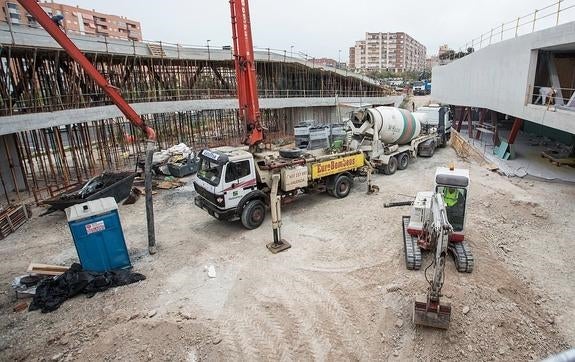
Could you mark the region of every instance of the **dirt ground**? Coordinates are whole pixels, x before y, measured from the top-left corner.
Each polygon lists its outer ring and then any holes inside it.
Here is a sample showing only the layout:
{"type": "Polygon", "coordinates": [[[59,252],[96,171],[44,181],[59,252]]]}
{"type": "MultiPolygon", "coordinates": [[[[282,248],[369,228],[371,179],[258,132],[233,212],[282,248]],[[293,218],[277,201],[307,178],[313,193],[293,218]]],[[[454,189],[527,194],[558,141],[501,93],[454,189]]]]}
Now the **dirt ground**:
{"type": "Polygon", "coordinates": [[[293,246],[291,250],[272,256],[264,246],[272,238],[270,218],[258,230],[246,231],[237,223],[221,223],[194,206],[192,182],[176,190],[159,192],[155,198],[156,223],[159,249],[157,255],[147,256],[144,203],[142,198],[134,205],[120,207],[121,217],[135,271],[145,274],[148,280],[97,294],[92,298],[75,297],[53,313],[11,311],[17,302],[9,284],[13,278],[24,273],[30,261],[68,265],[77,259],[63,212],[35,218],[0,243],[0,360],[454,360],[538,360],[575,345],[575,251],[573,247],[575,195],[574,186],[506,178],[459,159],[451,148],[440,150],[432,159],[420,159],[393,176],[375,176],[381,191],[376,195],[365,195],[366,185],[358,182],[349,197],[340,201],[325,194],[305,196],[284,207],[283,235],[293,246]],[[400,216],[408,213],[409,207],[383,209],[384,202],[407,200],[418,191],[431,189],[435,168],[453,161],[472,172],[467,237],[475,253],[476,265],[473,274],[458,274],[451,259],[446,266],[445,300],[453,305],[451,328],[446,331],[413,327],[411,319],[412,303],[416,295],[423,297],[427,288],[423,271],[407,271],[404,264],[400,216]],[[205,270],[207,265],[215,265],[216,278],[209,278],[205,270]]]}

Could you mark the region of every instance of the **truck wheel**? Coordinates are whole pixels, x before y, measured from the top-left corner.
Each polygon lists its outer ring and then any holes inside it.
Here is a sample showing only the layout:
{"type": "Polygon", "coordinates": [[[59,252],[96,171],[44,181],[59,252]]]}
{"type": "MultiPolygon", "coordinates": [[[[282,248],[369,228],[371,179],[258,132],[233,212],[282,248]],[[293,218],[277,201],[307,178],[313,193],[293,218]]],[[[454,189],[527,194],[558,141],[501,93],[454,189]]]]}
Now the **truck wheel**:
{"type": "Polygon", "coordinates": [[[402,154],[398,156],[398,163],[397,167],[399,170],[403,170],[407,168],[409,164],[409,155],[406,153],[402,153],[402,154]]]}
{"type": "Polygon", "coordinates": [[[384,173],[387,175],[392,175],[397,171],[398,165],[398,161],[396,157],[391,157],[388,162],[388,163],[384,168],[384,173]]]}
{"type": "Polygon", "coordinates": [[[429,153],[429,157],[432,157],[434,154],[436,147],[436,146],[434,143],[430,149],[429,153]]]}
{"type": "Polygon", "coordinates": [[[352,180],[347,176],[339,176],[336,181],[334,187],[333,192],[333,196],[337,198],[343,198],[347,196],[350,192],[352,185],[352,180]]]}
{"type": "Polygon", "coordinates": [[[264,221],[266,212],[265,208],[265,204],[260,200],[252,200],[243,208],[241,216],[241,223],[245,228],[250,230],[258,228],[264,221]]]}

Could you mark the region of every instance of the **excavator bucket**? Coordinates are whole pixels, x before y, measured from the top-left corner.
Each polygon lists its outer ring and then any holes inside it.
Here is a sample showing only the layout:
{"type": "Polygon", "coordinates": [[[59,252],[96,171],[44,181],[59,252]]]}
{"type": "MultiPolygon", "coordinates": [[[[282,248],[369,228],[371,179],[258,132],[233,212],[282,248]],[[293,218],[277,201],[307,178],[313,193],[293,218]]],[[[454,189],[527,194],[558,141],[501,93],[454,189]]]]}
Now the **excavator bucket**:
{"type": "Polygon", "coordinates": [[[443,304],[441,303],[434,305],[427,302],[415,301],[414,304],[413,321],[415,325],[419,325],[443,329],[448,329],[450,322],[451,310],[451,306],[449,303],[443,304]]]}

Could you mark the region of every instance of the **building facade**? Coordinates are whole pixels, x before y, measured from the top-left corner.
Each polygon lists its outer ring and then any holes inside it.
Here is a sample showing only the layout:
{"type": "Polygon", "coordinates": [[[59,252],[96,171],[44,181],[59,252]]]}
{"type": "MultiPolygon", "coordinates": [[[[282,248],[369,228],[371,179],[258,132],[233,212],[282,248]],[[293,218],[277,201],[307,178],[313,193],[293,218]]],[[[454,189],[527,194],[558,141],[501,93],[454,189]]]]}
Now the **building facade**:
{"type": "MultiPolygon", "coordinates": [[[[132,40],[138,41],[142,40],[141,24],[137,21],[121,16],[100,13],[95,11],[67,5],[50,2],[43,2],[39,4],[49,16],[62,15],[64,18],[61,24],[66,33],[75,33],[83,35],[102,36],[119,39],[132,40]]],[[[2,8],[3,21],[9,22],[13,25],[21,25],[25,26],[38,27],[39,25],[31,15],[15,0],[0,0],[0,5],[2,8]]]]}
{"type": "Polygon", "coordinates": [[[369,71],[386,70],[394,72],[415,71],[420,71],[424,69],[426,64],[426,47],[407,34],[402,32],[392,33],[371,33],[367,32],[364,40],[356,41],[355,46],[350,49],[350,66],[357,70],[364,71],[369,71]]]}

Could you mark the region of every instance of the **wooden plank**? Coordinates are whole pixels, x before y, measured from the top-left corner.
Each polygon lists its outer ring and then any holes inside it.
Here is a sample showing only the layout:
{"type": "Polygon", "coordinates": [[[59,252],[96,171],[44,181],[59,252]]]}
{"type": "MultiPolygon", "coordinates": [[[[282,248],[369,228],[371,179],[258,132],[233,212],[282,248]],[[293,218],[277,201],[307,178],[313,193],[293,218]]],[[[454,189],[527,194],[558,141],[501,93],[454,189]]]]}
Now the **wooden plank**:
{"type": "Polygon", "coordinates": [[[56,265],[42,264],[35,263],[31,263],[28,268],[26,272],[37,274],[57,276],[62,274],[69,269],[68,267],[56,265]]]}

